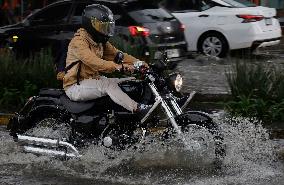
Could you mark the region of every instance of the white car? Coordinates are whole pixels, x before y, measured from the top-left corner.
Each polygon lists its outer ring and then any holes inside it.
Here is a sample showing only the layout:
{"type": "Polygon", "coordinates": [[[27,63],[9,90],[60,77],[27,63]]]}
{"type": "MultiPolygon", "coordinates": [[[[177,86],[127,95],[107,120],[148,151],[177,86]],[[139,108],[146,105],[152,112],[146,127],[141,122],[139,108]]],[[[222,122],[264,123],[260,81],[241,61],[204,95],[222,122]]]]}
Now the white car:
{"type": "Polygon", "coordinates": [[[165,0],[160,3],[161,6],[167,9],[185,25],[185,35],[188,45],[188,51],[198,51],[207,55],[223,57],[231,50],[245,48],[250,48],[254,49],[258,47],[264,47],[278,44],[282,35],[279,21],[275,18],[276,14],[275,8],[272,8],[257,6],[245,0],[165,0]]]}

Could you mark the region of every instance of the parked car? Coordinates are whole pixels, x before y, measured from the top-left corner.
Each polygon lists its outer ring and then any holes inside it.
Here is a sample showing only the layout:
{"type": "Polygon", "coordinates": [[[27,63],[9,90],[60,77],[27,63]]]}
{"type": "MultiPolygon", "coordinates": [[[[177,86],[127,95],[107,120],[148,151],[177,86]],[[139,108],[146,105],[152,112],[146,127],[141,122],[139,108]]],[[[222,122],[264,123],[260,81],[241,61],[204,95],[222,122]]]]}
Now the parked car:
{"type": "Polygon", "coordinates": [[[64,0],[49,5],[32,13],[20,23],[14,25],[10,25],[0,28],[0,36],[1,44],[4,45],[10,38],[17,37],[17,42],[13,42],[13,48],[18,52],[26,54],[30,51],[45,47],[50,46],[54,49],[58,47],[58,41],[71,39],[74,33],[81,25],[81,17],[83,9],[90,4],[97,3],[105,5],[110,8],[113,12],[116,23],[115,37],[111,40],[116,47],[141,59],[147,61],[158,58],[159,50],[166,50],[168,55],[169,61],[178,61],[186,57],[187,44],[184,35],[184,27],[174,16],[164,9],[150,3],[142,3],[138,1],[129,1],[122,0],[118,1],[104,0],[82,0],[80,1],[64,0]]]}
{"type": "Polygon", "coordinates": [[[275,18],[276,14],[276,10],[273,8],[258,6],[246,0],[178,0],[173,1],[171,0],[165,0],[160,2],[160,6],[167,9],[185,25],[185,35],[188,45],[188,51],[198,51],[207,55],[223,57],[231,50],[245,48],[249,48],[253,49],[260,47],[275,45],[279,43],[281,36],[281,28],[277,19],[275,18]]]}

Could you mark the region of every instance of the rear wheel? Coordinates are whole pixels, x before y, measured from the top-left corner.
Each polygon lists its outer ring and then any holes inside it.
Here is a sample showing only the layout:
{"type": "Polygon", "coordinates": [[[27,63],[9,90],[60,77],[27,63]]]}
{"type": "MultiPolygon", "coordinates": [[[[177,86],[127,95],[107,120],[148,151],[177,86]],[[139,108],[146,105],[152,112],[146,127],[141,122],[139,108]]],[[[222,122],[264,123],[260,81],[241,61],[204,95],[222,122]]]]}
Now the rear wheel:
{"type": "Polygon", "coordinates": [[[25,135],[37,137],[43,137],[52,139],[56,139],[69,141],[71,139],[71,135],[72,131],[71,127],[65,120],[61,119],[59,115],[55,113],[47,113],[33,120],[30,128],[26,130],[25,135]]]}

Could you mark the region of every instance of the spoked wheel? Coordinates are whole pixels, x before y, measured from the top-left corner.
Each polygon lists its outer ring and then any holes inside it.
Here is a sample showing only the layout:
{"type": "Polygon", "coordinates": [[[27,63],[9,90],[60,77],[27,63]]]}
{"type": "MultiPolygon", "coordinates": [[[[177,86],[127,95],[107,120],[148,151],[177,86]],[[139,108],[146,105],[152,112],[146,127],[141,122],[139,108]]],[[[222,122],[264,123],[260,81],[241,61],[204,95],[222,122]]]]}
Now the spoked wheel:
{"type": "Polygon", "coordinates": [[[183,128],[184,141],[185,149],[190,150],[198,150],[200,154],[204,155],[209,153],[211,154],[215,152],[215,145],[214,136],[208,130],[208,129],[202,126],[193,124],[190,124],[183,128]]]}
{"type": "Polygon", "coordinates": [[[121,129],[118,123],[113,125],[109,125],[102,133],[100,137],[101,143],[104,146],[111,149],[116,150],[123,150],[127,148],[132,146],[133,144],[137,143],[137,139],[134,135],[130,128],[128,132],[122,132],[126,130],[125,129],[121,129]]]}
{"type": "Polygon", "coordinates": [[[193,152],[198,153],[198,155],[207,160],[211,160],[215,163],[221,161],[225,155],[225,146],[223,142],[223,138],[221,133],[217,125],[213,122],[211,118],[205,114],[201,112],[187,112],[183,114],[178,116],[176,120],[182,131],[182,137],[178,141],[183,148],[185,152],[193,152]]]}

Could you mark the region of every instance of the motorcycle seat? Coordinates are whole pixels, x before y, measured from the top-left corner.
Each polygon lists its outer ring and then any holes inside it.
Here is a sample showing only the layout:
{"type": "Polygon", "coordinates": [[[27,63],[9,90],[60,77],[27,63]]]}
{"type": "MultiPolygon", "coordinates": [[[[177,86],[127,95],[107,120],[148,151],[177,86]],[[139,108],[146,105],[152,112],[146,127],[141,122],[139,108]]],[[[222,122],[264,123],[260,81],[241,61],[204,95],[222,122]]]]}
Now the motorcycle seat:
{"type": "Polygon", "coordinates": [[[58,89],[46,88],[42,88],[41,90],[40,88],[39,95],[40,96],[58,97],[64,94],[65,93],[63,89],[58,89]]]}
{"type": "Polygon", "coordinates": [[[65,94],[60,97],[60,100],[64,107],[71,113],[77,114],[85,111],[88,110],[94,106],[95,102],[93,101],[74,101],[70,100],[68,96],[65,94]]]}
{"type": "Polygon", "coordinates": [[[94,110],[98,110],[106,108],[106,105],[110,98],[107,96],[103,96],[105,97],[98,98],[94,100],[84,101],[74,101],[70,100],[66,94],[65,94],[60,97],[60,100],[63,105],[70,113],[77,114],[84,112],[94,107],[94,110]]]}

